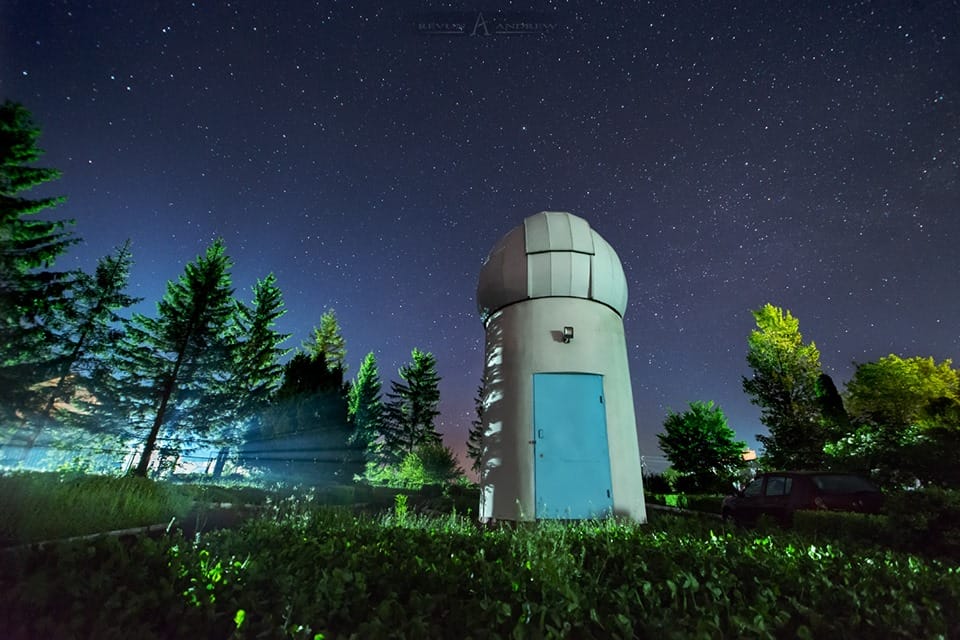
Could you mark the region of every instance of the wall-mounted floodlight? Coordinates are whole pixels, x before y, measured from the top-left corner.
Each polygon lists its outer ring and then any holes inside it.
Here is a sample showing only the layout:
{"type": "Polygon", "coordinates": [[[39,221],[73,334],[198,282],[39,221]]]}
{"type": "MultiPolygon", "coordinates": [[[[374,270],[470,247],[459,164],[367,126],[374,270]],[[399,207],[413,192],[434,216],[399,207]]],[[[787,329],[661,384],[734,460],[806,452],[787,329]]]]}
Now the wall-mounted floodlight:
{"type": "Polygon", "coordinates": [[[562,336],[564,344],[571,342],[574,337],[574,328],[571,326],[564,326],[562,336]]]}

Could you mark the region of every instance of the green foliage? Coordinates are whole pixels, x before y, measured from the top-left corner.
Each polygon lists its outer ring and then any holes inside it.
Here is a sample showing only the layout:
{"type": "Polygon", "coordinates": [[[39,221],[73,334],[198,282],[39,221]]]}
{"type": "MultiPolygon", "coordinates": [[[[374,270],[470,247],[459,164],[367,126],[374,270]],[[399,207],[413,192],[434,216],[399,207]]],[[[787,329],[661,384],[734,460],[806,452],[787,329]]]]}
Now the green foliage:
{"type": "Polygon", "coordinates": [[[414,451],[405,454],[399,463],[377,462],[368,462],[364,476],[364,480],[373,485],[405,489],[418,489],[430,485],[445,485],[460,478],[462,474],[452,451],[440,442],[427,442],[416,447],[414,451]]]}
{"type": "Polygon", "coordinates": [[[758,328],[749,335],[747,361],[752,371],[751,377],[742,379],[743,389],[751,398],[751,402],[761,408],[761,422],[769,429],[769,436],[758,434],[757,438],[765,448],[765,464],[772,468],[816,468],[821,467],[827,432],[823,427],[818,391],[821,372],[819,351],[814,343],[804,344],[799,329],[799,321],[786,310],[767,304],[753,313],[758,328]]]}
{"type": "Polygon", "coordinates": [[[67,229],[73,221],[53,221],[34,217],[64,202],[62,197],[27,198],[23,193],[60,177],[60,171],[30,166],[43,154],[36,144],[41,130],[33,123],[30,113],[20,104],[6,100],[0,107],[0,418],[12,419],[18,409],[37,409],[43,405],[43,398],[35,398],[30,388],[33,384],[54,377],[59,365],[54,348],[58,339],[52,330],[66,309],[65,295],[72,285],[75,273],[50,271],[51,265],[77,240],[67,229]]]}
{"type": "Polygon", "coordinates": [[[646,503],[711,514],[720,514],[724,495],[708,494],[689,494],[645,492],[646,503]]]}
{"type": "Polygon", "coordinates": [[[846,512],[814,510],[800,510],[793,514],[792,527],[797,533],[812,540],[844,544],[851,547],[864,546],[890,546],[893,541],[890,522],[887,516],[846,512]]]}
{"type": "Polygon", "coordinates": [[[436,359],[432,354],[415,348],[411,352],[412,362],[401,367],[399,371],[400,381],[393,381],[384,413],[384,451],[389,458],[402,460],[406,455],[413,452],[420,445],[432,442],[440,442],[441,438],[435,427],[435,419],[439,414],[439,377],[436,370],[436,359]]]}
{"type": "Polygon", "coordinates": [[[117,329],[122,320],[119,311],[142,300],[125,294],[132,262],[128,240],[113,253],[99,260],[94,275],[78,272],[71,294],[69,304],[62,315],[58,349],[61,356],[55,384],[45,391],[47,395],[45,405],[34,421],[32,432],[27,442],[28,447],[34,445],[43,428],[53,426],[54,410],[57,402],[71,403],[73,411],[60,411],[59,422],[83,428],[94,434],[110,434],[110,427],[93,418],[98,397],[109,392],[109,386],[101,387],[101,383],[109,374],[107,369],[110,356],[123,333],[117,329]]]}
{"type": "Polygon", "coordinates": [[[899,548],[913,552],[943,556],[951,559],[956,562],[960,562],[960,490],[929,487],[918,490],[893,492],[887,496],[886,505],[890,525],[888,531],[890,535],[887,539],[899,548]]]}
{"type": "Polygon", "coordinates": [[[746,448],[745,443],[735,440],[736,433],[727,425],[727,420],[721,409],[712,402],[696,402],[690,403],[688,411],[678,414],[670,411],[664,423],[664,431],[657,436],[661,449],[670,461],[673,469],[690,477],[692,481],[686,489],[691,491],[715,489],[722,485],[729,486],[739,470],[745,465],[741,455],[746,448]]]}
{"type": "Polygon", "coordinates": [[[960,455],[960,376],[948,359],[938,365],[932,358],[902,358],[892,354],[876,361],[858,365],[853,377],[847,386],[847,403],[851,417],[858,427],[850,434],[826,446],[826,450],[836,465],[872,474],[879,483],[891,486],[908,484],[914,481],[960,487],[960,473],[955,462],[960,455]]]}
{"type": "Polygon", "coordinates": [[[791,533],[718,532],[695,520],[659,516],[646,527],[621,522],[539,523],[529,526],[482,529],[458,517],[426,518],[408,513],[399,518],[395,512],[381,518],[357,517],[345,511],[293,505],[273,516],[247,523],[241,529],[209,535],[197,545],[183,540],[100,541],[7,558],[0,574],[0,595],[7,606],[0,627],[2,637],[121,637],[135,627],[139,637],[252,637],[305,638],[326,637],[548,638],[835,637],[953,637],[960,629],[960,572],[953,566],[885,551],[811,542],[791,533]]]}
{"type": "Polygon", "coordinates": [[[644,474],[642,487],[643,486],[645,493],[654,494],[664,494],[673,492],[674,487],[668,479],[665,473],[660,474],[644,474]]]}
{"type": "Polygon", "coordinates": [[[397,494],[395,498],[394,516],[397,522],[402,524],[406,522],[408,515],[408,496],[405,494],[397,494]]]}
{"type": "Polygon", "coordinates": [[[856,419],[895,428],[903,428],[913,424],[935,421],[939,418],[936,401],[940,399],[957,400],[960,392],[960,380],[949,359],[937,365],[932,358],[913,357],[905,359],[892,354],[873,362],[859,364],[847,387],[849,414],[856,419]]]}

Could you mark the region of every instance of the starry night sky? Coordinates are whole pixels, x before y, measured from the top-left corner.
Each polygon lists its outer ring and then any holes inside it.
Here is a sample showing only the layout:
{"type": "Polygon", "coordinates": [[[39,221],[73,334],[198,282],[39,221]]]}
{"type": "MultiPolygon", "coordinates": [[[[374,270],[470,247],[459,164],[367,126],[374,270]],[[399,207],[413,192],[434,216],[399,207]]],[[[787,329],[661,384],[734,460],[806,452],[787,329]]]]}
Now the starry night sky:
{"type": "Polygon", "coordinates": [[[842,387],[858,363],[889,354],[958,358],[960,190],[960,2],[726,2],[542,4],[533,13],[500,3],[402,3],[385,10],[374,3],[4,0],[0,5],[0,97],[24,103],[43,130],[44,165],[63,170],[63,178],[44,190],[69,196],[52,217],[73,218],[82,241],[57,266],[88,268],[128,237],[133,241],[132,293],[147,298],[140,310],[151,314],[167,283],[218,236],[226,240],[238,294],[246,300],[256,278],[276,272],[289,310],[281,328],[294,334],[287,346],[299,346],[328,306],[336,309],[347,343],[351,376],[368,350],[376,353],[384,380],[393,379],[414,346],[436,353],[441,377],[441,430],[453,449],[462,451],[482,370],[483,330],[475,306],[476,277],[487,253],[502,235],[541,209],[582,215],[618,251],[628,278],[630,301],[625,319],[641,448],[654,472],[663,468],[655,437],[669,407],[680,411],[692,400],[715,400],[750,447],[763,428],[741,387],[752,310],[768,301],[791,310],[821,350],[824,369],[842,387]],[[498,25],[534,22],[527,34],[498,34],[498,25]]]}

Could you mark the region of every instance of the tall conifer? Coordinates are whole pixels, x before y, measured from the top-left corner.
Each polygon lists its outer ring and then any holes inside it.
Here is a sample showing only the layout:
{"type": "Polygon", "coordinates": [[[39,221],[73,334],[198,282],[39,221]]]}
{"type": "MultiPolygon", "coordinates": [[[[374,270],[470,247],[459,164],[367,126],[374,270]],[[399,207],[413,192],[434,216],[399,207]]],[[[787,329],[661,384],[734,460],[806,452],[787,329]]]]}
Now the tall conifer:
{"type": "Polygon", "coordinates": [[[22,105],[7,101],[0,105],[0,418],[10,418],[19,411],[42,408],[42,398],[29,391],[32,385],[55,375],[58,363],[52,350],[57,338],[51,330],[56,314],[63,309],[65,292],[69,289],[74,273],[49,270],[54,263],[77,239],[67,230],[73,221],[52,221],[33,217],[63,202],[63,197],[27,198],[23,194],[30,189],[59,178],[60,172],[54,169],[28,166],[38,159],[43,152],[35,145],[41,131],[33,122],[29,113],[22,105]]]}
{"type": "Polygon", "coordinates": [[[150,426],[139,461],[133,471],[135,475],[145,476],[161,434],[173,440],[203,432],[216,425],[227,407],[220,382],[229,376],[233,364],[229,325],[235,306],[229,271],[231,264],[221,240],[217,240],[205,253],[187,266],[178,281],[168,281],[166,294],[158,304],[156,318],[136,313],[128,324],[126,336],[118,350],[118,370],[124,394],[139,407],[141,415],[148,417],[150,426]]]}

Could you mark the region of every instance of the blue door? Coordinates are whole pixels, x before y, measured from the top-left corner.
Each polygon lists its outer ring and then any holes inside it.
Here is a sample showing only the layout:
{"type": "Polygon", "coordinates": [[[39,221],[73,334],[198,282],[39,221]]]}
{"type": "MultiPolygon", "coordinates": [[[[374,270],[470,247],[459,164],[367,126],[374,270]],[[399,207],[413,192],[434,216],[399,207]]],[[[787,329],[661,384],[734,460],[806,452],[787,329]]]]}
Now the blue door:
{"type": "Polygon", "coordinates": [[[558,518],[581,519],[607,516],[612,509],[611,482],[602,376],[590,374],[534,374],[534,467],[536,518],[558,518]]]}

